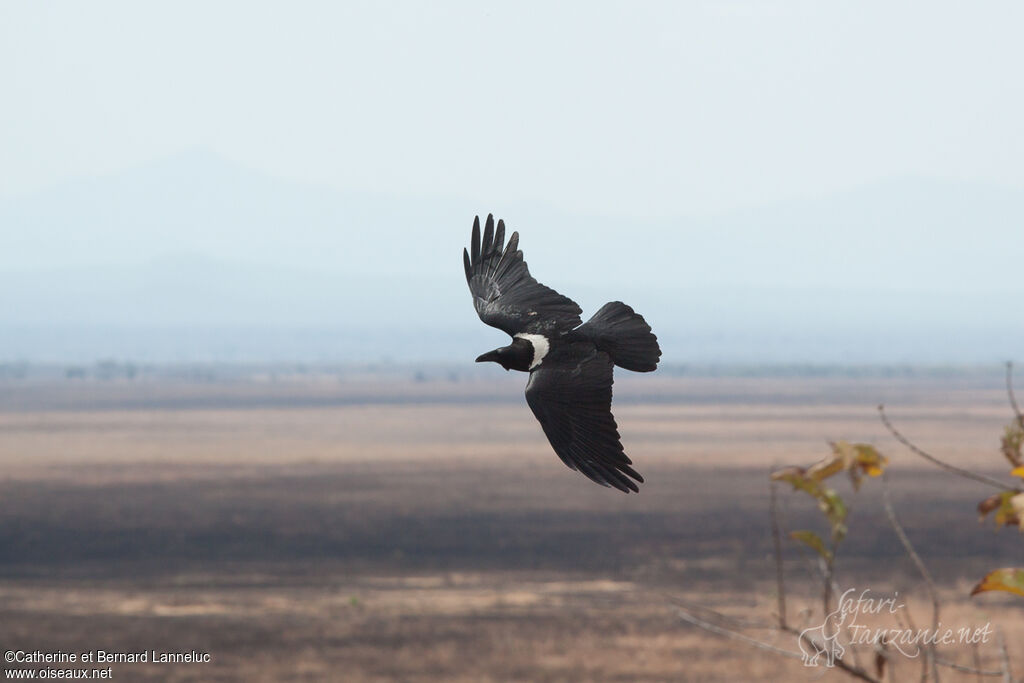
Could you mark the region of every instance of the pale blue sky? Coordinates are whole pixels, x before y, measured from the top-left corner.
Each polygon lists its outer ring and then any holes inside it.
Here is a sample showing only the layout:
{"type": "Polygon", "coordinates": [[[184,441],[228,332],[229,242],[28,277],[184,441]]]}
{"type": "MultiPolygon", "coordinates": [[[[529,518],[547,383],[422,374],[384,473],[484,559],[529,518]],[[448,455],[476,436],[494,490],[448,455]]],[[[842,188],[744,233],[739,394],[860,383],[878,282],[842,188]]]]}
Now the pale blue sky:
{"type": "Polygon", "coordinates": [[[209,149],[228,160],[278,176],[346,190],[417,196],[451,196],[476,203],[544,202],[569,212],[632,217],[698,215],[790,198],[809,197],[895,177],[923,176],[1024,188],[1024,82],[1019,73],[1024,60],[1024,4],[1009,2],[788,2],[711,0],[704,2],[439,2],[4,2],[0,12],[0,197],[18,195],[68,179],[106,174],[193,148],[209,149]]]}
{"type": "MultiPolygon", "coordinates": [[[[497,340],[474,318],[462,277],[461,252],[474,214],[495,211],[522,233],[522,245],[535,276],[592,309],[622,297],[655,322],[671,360],[935,360],[1000,362],[1024,349],[1024,323],[1013,304],[1024,295],[1024,77],[1024,3],[890,2],[363,2],[95,2],[3,2],[0,18],[0,326],[177,325],[327,326],[357,336],[412,322],[433,333],[412,333],[387,354],[402,358],[426,334],[454,334],[462,345],[452,358],[497,340]]],[[[51,332],[0,333],[0,358],[34,358],[51,332]]],[[[124,337],[98,334],[83,355],[140,352],[102,347],[124,337]]],[[[346,359],[347,347],[328,335],[324,346],[346,359]]],[[[159,357],[193,358],[187,349],[159,357]]]]}

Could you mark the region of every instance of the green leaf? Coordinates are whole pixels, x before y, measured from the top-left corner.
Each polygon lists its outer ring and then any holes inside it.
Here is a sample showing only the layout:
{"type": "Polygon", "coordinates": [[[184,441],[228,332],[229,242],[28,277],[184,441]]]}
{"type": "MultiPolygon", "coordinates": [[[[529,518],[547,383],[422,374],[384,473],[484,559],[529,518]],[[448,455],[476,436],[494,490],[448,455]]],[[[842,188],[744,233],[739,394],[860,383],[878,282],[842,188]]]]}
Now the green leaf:
{"type": "Polygon", "coordinates": [[[1018,568],[1004,568],[995,570],[986,575],[971,591],[972,596],[982,592],[995,591],[1002,591],[1009,592],[1024,596],[1024,569],[1018,568]]]}
{"type": "Polygon", "coordinates": [[[831,527],[833,543],[837,543],[845,537],[846,531],[845,521],[848,511],[844,501],[834,490],[826,487],[819,481],[811,476],[809,471],[799,467],[790,467],[774,472],[771,476],[772,480],[788,482],[797,490],[806,492],[818,501],[819,508],[825,516],[831,527]]]}
{"type": "Polygon", "coordinates": [[[799,530],[789,533],[790,537],[810,547],[814,550],[827,561],[831,562],[833,554],[825,545],[824,541],[815,532],[808,530],[799,530]]]}
{"type": "Polygon", "coordinates": [[[837,543],[845,537],[847,530],[845,522],[848,512],[848,510],[842,498],[833,489],[823,489],[821,496],[819,498],[819,507],[825,515],[829,522],[832,528],[833,543],[837,543]]]}

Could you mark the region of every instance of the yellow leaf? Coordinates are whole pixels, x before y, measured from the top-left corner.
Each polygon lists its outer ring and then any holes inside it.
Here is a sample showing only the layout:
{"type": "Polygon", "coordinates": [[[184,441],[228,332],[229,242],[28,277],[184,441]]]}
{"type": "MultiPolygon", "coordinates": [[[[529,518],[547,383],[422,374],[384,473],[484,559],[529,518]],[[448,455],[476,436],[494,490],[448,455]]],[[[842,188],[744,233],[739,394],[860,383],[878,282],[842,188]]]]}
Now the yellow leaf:
{"type": "Polygon", "coordinates": [[[790,483],[796,490],[803,490],[815,495],[820,487],[818,482],[808,477],[805,469],[797,466],[794,466],[775,471],[771,475],[771,479],[775,481],[782,481],[790,483]]]}
{"type": "Polygon", "coordinates": [[[845,468],[843,460],[836,452],[832,455],[820,461],[809,467],[806,473],[808,477],[817,481],[821,481],[837,473],[842,472],[845,468]]]}
{"type": "Polygon", "coordinates": [[[879,476],[887,465],[889,461],[887,457],[881,455],[874,446],[866,444],[855,444],[856,456],[856,464],[863,471],[871,476],[879,476]]]}
{"type": "Polygon", "coordinates": [[[1020,466],[1013,469],[1010,473],[1013,476],[1024,478],[1024,466],[1020,466]]]}
{"type": "Polygon", "coordinates": [[[993,591],[1005,591],[1024,596],[1024,569],[1018,568],[1005,568],[995,570],[986,575],[971,591],[972,596],[982,592],[993,591]]]}
{"type": "Polygon", "coordinates": [[[857,467],[857,452],[856,447],[844,441],[840,441],[832,444],[834,456],[842,465],[842,469],[848,473],[852,485],[855,491],[859,491],[862,477],[862,473],[857,467]]]}
{"type": "Polygon", "coordinates": [[[979,503],[977,507],[980,521],[984,520],[989,513],[995,511],[994,520],[996,526],[1020,525],[1022,513],[1024,513],[1024,494],[1019,494],[1015,491],[1005,491],[989,497],[979,503]]]}
{"type": "Polygon", "coordinates": [[[820,482],[836,474],[844,471],[848,472],[855,490],[859,490],[862,474],[874,477],[880,475],[888,463],[888,459],[880,454],[874,446],[860,443],[852,444],[845,441],[838,441],[830,444],[833,452],[825,458],[809,467],[803,473],[807,478],[820,482]]]}
{"type": "Polygon", "coordinates": [[[855,446],[845,441],[839,441],[833,444],[833,449],[836,454],[841,457],[844,469],[849,469],[854,466],[857,458],[857,451],[855,446]]]}
{"type": "Polygon", "coordinates": [[[796,466],[791,466],[772,472],[771,477],[772,480],[781,481],[789,481],[794,478],[804,478],[806,473],[803,467],[796,466]]]}
{"type": "Polygon", "coordinates": [[[1018,526],[1021,531],[1024,531],[1024,493],[1022,493],[1014,496],[1009,499],[1009,504],[1017,519],[1018,526]]]}

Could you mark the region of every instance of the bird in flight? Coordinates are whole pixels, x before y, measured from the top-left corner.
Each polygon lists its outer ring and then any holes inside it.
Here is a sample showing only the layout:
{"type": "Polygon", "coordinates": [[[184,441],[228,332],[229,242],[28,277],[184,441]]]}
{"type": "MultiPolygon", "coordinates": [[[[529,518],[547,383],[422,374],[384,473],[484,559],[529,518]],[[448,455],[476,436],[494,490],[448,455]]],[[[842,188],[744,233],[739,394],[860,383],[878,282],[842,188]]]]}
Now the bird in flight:
{"type": "Polygon", "coordinates": [[[483,322],[512,336],[512,343],[479,356],[475,362],[496,362],[506,369],[529,372],[525,398],[556,453],[570,469],[577,470],[596,483],[626,492],[639,492],[637,483],[644,481],[624,451],[611,410],[613,366],[640,372],[655,371],[661,354],[657,339],[642,316],[621,301],[607,303],[587,322],[582,324],[581,309],[574,301],[541,284],[531,276],[519,249],[519,233],[514,231],[505,245],[505,223],[489,215],[481,237],[479,216],[474,220],[470,250],[464,250],[465,273],[476,311],[483,322]]]}

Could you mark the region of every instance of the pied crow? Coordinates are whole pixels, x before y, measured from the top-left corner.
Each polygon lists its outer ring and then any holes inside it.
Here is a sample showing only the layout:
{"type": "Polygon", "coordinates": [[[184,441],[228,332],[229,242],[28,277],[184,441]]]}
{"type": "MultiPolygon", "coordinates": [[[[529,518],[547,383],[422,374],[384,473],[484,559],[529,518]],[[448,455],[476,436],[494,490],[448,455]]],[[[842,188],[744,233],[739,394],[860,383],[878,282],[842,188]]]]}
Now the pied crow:
{"type": "Polygon", "coordinates": [[[470,250],[464,250],[465,273],[476,311],[483,322],[512,335],[512,343],[479,356],[477,362],[493,361],[506,368],[530,373],[525,392],[528,403],[557,455],[570,469],[577,470],[596,483],[626,492],[639,492],[636,482],[644,482],[624,451],[611,410],[613,365],[639,372],[655,371],[661,354],[657,339],[643,317],[621,301],[606,303],[585,325],[580,318],[582,310],[574,301],[541,284],[531,276],[519,247],[519,232],[513,232],[506,246],[504,222],[489,215],[481,237],[479,216],[474,220],[470,250]]]}

